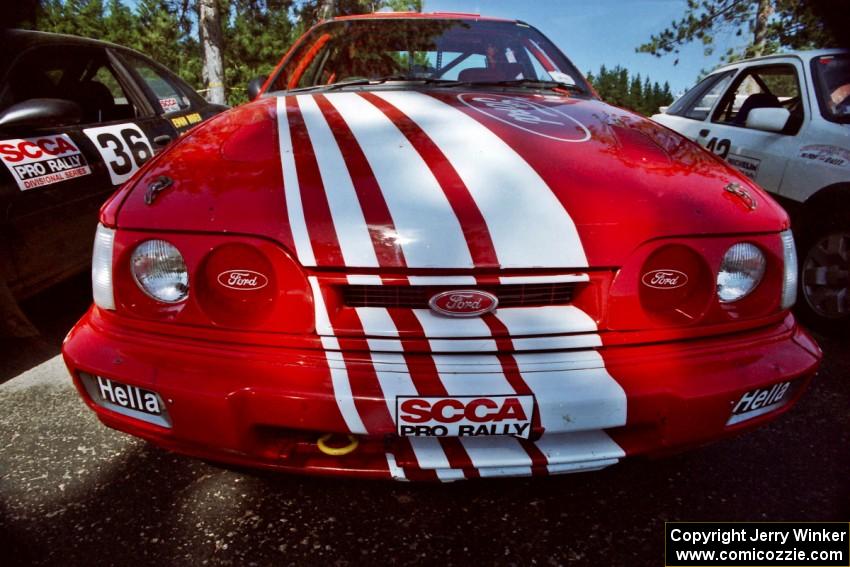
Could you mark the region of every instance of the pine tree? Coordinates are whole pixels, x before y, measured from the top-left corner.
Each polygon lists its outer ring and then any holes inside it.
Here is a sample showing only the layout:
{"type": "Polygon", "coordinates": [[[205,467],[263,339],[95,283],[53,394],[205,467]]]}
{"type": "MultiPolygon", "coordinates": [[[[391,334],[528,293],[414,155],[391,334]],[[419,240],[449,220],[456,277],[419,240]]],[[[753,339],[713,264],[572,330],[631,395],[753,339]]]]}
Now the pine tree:
{"type": "Polygon", "coordinates": [[[640,75],[639,73],[631,79],[627,100],[627,107],[640,111],[644,105],[644,93],[640,75]]]}
{"type": "Polygon", "coordinates": [[[658,112],[658,107],[672,103],[673,98],[670,92],[669,83],[665,83],[663,88],[656,82],[652,83],[647,75],[642,82],[640,73],[630,78],[627,70],[618,65],[610,70],[603,64],[598,73],[594,75],[591,71],[587,73],[587,78],[602,99],[609,103],[624,107],[645,115],[651,115],[658,112]]]}

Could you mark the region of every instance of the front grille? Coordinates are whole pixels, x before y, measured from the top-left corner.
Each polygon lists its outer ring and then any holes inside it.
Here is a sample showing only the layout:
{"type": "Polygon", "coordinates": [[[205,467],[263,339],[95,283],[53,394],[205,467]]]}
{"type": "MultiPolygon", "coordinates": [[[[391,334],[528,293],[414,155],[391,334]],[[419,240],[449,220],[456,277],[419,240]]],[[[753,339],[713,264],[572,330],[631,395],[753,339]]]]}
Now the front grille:
{"type": "Polygon", "coordinates": [[[418,308],[428,308],[430,298],[439,293],[452,290],[469,289],[491,293],[497,297],[499,307],[529,307],[570,304],[576,283],[568,282],[558,283],[518,284],[483,286],[401,286],[349,285],[343,286],[344,303],[350,307],[418,308]]]}

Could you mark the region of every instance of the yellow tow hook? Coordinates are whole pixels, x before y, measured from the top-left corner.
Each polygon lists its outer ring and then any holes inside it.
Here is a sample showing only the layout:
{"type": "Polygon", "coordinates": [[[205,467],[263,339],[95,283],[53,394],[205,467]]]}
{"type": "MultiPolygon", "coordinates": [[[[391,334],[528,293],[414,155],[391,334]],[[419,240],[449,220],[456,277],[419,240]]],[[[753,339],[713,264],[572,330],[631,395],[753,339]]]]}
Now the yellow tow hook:
{"type": "Polygon", "coordinates": [[[330,446],[326,443],[335,435],[331,433],[328,433],[319,438],[317,442],[317,446],[322,453],[332,456],[343,456],[351,453],[356,450],[359,445],[359,440],[353,435],[347,435],[348,445],[337,447],[330,446]]]}

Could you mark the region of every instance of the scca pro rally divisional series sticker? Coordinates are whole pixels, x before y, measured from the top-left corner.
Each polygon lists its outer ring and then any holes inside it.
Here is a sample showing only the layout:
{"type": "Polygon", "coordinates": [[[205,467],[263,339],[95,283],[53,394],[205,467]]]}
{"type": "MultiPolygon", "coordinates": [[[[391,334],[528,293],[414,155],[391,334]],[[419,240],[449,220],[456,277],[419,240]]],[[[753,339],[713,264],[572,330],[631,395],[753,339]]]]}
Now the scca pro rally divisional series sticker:
{"type": "Polygon", "coordinates": [[[15,139],[0,141],[0,158],[14,178],[20,190],[24,191],[91,174],[91,170],[80,150],[67,134],[57,134],[25,139],[15,139]]]}

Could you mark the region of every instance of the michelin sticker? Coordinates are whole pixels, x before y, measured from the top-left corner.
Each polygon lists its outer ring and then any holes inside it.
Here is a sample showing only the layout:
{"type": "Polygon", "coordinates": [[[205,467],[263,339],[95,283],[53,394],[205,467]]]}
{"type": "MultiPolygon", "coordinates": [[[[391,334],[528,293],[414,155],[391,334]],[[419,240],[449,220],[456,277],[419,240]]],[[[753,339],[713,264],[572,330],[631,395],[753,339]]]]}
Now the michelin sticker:
{"type": "Polygon", "coordinates": [[[81,151],[67,134],[57,134],[25,139],[13,139],[0,141],[0,158],[14,178],[20,190],[24,191],[91,174],[91,170],[81,151]]]}
{"type": "Polygon", "coordinates": [[[85,129],[82,131],[91,139],[107,166],[113,185],[118,185],[126,181],[147,161],[154,155],[152,147],[147,137],[137,125],[132,123],[121,124],[85,129]]]}
{"type": "Polygon", "coordinates": [[[759,159],[749,157],[730,153],[726,158],[728,163],[737,169],[742,173],[751,179],[756,179],[760,163],[759,159]]]}
{"type": "Polygon", "coordinates": [[[804,159],[819,161],[826,164],[841,167],[847,167],[850,163],[850,150],[834,146],[826,145],[808,145],[801,148],[799,156],[804,159]]]}

